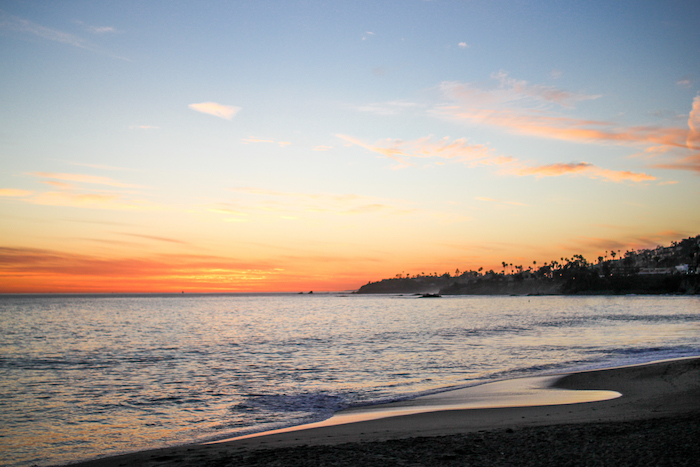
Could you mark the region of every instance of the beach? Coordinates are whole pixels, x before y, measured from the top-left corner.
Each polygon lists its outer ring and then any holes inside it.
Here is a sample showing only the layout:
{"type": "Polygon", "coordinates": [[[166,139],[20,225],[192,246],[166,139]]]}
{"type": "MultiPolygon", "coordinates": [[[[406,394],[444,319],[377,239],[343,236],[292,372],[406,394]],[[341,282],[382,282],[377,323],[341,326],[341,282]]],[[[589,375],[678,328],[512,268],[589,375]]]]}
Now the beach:
{"type": "MultiPolygon", "coordinates": [[[[82,467],[240,465],[562,465],[694,465],[700,453],[700,358],[686,358],[639,365],[573,373],[547,380],[557,390],[588,391],[613,391],[621,395],[608,394],[607,399],[589,402],[528,405],[523,406],[512,400],[504,407],[450,409],[455,394],[449,391],[431,396],[432,407],[420,412],[349,423],[271,432],[209,444],[188,445],[139,452],[74,464],[82,467]]],[[[404,402],[353,410],[355,415],[369,411],[402,409],[416,402],[404,402]]],[[[469,398],[466,390],[459,396],[469,398]]]]}

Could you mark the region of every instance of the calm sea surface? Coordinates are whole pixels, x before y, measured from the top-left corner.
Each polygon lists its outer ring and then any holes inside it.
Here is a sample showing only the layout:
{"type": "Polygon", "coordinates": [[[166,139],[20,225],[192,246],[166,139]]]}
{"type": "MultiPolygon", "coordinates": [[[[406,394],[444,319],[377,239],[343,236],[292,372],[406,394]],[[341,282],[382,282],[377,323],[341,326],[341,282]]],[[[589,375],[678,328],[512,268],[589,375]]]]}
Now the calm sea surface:
{"type": "Polygon", "coordinates": [[[55,464],[154,447],[220,438],[320,420],[345,407],[411,397],[453,386],[467,386],[490,380],[634,363],[700,354],[700,297],[473,297],[461,296],[427,299],[403,295],[232,295],[0,296],[0,464],[21,466],[55,464]]]}

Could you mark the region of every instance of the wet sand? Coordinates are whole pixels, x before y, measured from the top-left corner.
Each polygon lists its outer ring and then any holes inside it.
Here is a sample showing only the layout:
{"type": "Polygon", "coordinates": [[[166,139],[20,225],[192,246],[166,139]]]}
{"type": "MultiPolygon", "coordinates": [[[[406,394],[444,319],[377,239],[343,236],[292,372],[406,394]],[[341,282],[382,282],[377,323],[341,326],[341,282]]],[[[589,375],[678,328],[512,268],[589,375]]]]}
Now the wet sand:
{"type": "Polygon", "coordinates": [[[85,467],[148,466],[208,466],[425,465],[696,465],[700,453],[700,357],[634,366],[576,373],[526,384],[523,397],[523,385],[480,386],[476,388],[447,392],[411,401],[348,411],[340,415],[366,417],[368,412],[383,413],[380,418],[333,425],[328,423],[234,439],[219,443],[173,447],[104,458],[76,464],[85,467]],[[568,390],[593,391],[614,391],[596,393],[597,402],[561,403],[568,390]],[[538,383],[553,385],[552,398],[538,389],[538,383]],[[487,408],[469,408],[478,398],[487,408]],[[385,416],[386,411],[394,411],[394,416],[385,416]]]}

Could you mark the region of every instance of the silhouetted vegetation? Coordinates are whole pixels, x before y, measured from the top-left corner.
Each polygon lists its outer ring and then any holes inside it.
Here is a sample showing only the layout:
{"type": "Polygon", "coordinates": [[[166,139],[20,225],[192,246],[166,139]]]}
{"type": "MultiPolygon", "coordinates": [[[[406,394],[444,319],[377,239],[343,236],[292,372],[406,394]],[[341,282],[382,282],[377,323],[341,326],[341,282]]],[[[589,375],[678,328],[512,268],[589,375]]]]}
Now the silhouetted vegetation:
{"type": "Polygon", "coordinates": [[[700,294],[700,235],[673,243],[669,246],[633,251],[607,251],[593,263],[580,255],[539,264],[535,260],[531,266],[516,265],[502,261],[502,270],[498,272],[491,270],[484,272],[482,268],[461,272],[457,269],[454,274],[398,274],[393,278],[369,283],[361,287],[357,293],[424,293],[489,295],[494,294],[542,295],[549,294],[700,294]]]}

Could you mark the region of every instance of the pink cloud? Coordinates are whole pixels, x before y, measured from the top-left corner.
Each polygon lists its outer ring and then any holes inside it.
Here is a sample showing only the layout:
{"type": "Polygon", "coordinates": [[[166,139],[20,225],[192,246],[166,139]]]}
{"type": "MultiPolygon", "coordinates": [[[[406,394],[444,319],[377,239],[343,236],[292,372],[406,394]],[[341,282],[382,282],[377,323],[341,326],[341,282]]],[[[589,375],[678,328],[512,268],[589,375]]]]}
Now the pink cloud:
{"type": "Polygon", "coordinates": [[[686,142],[688,149],[696,150],[700,149],[700,95],[698,95],[694,98],[692,108],[689,114],[688,123],[689,130],[686,142]]]}
{"type": "Polygon", "coordinates": [[[193,110],[225,119],[230,120],[242,109],[239,107],[219,104],[214,102],[205,102],[201,103],[190,104],[188,107],[193,110]]]}
{"type": "Polygon", "coordinates": [[[449,138],[434,140],[431,136],[409,141],[387,139],[371,144],[346,135],[336,135],[344,140],[369,150],[383,155],[399,163],[398,168],[416,165],[408,161],[409,158],[439,158],[461,163],[469,167],[486,166],[492,166],[499,167],[505,173],[512,175],[525,176],[548,177],[566,175],[584,175],[590,178],[603,179],[616,182],[627,181],[638,182],[656,180],[653,176],[642,173],[636,173],[629,171],[615,171],[601,168],[587,162],[569,163],[558,163],[536,166],[527,165],[512,157],[495,154],[488,146],[479,144],[469,144],[465,138],[450,141],[449,138]]]}
{"type": "Polygon", "coordinates": [[[650,125],[624,126],[601,120],[575,118],[558,114],[551,110],[552,104],[571,109],[576,102],[597,98],[601,96],[574,93],[549,86],[532,85],[512,78],[502,72],[491,75],[501,84],[498,88],[481,88],[468,83],[444,82],[439,89],[448,102],[435,107],[433,113],[457,121],[482,124],[505,129],[510,132],[537,137],[569,141],[578,143],[611,144],[642,147],[645,154],[651,157],[663,157],[672,160],[653,165],[653,167],[700,171],[697,152],[700,148],[700,95],[695,97],[688,117],[687,128],[654,126],[650,125]]]}
{"type": "Polygon", "coordinates": [[[566,175],[584,175],[590,178],[601,178],[607,180],[616,182],[629,181],[636,182],[651,181],[657,178],[643,173],[636,173],[629,171],[616,171],[601,168],[586,162],[580,162],[578,163],[559,163],[530,167],[525,167],[516,171],[520,175],[533,175],[537,177],[546,177],[566,175]]]}

